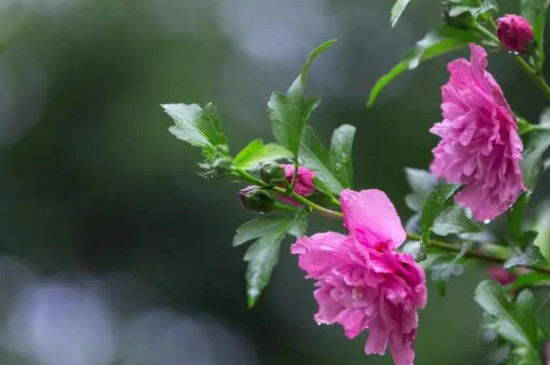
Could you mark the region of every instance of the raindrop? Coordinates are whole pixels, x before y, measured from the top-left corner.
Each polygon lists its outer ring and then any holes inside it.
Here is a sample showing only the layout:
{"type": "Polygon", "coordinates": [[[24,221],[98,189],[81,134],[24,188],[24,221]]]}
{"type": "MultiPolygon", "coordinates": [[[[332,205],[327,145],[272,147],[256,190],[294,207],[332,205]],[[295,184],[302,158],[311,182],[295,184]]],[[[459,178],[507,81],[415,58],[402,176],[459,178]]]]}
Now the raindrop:
{"type": "Polygon", "coordinates": [[[335,171],[337,171],[337,172],[341,170],[342,166],[340,163],[336,163],[335,166],[335,171]]]}
{"type": "Polygon", "coordinates": [[[341,198],[345,201],[343,202],[349,202],[349,197],[346,195],[341,198]]]}
{"type": "Polygon", "coordinates": [[[487,219],[483,221],[484,224],[488,224],[492,221],[489,219],[487,219]]]}
{"type": "Polygon", "coordinates": [[[352,194],[351,197],[353,200],[358,201],[359,199],[358,195],[356,194],[352,194]]]}

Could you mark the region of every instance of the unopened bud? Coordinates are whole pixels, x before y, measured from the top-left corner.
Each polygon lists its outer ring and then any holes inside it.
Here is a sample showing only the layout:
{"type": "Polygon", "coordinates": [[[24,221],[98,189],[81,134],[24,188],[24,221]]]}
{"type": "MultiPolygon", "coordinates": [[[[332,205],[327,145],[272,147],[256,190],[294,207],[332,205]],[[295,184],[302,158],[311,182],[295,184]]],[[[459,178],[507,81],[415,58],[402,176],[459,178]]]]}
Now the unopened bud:
{"type": "MultiPolygon", "coordinates": [[[[295,193],[305,197],[310,195],[316,192],[316,188],[313,180],[315,175],[312,171],[300,165],[298,168],[294,189],[295,193]]],[[[283,164],[279,166],[281,166],[285,174],[285,178],[289,184],[291,183],[294,175],[295,167],[293,164],[283,164]]],[[[294,205],[301,205],[290,197],[281,196],[281,200],[294,205]]]]}
{"type": "Polygon", "coordinates": [[[269,191],[263,189],[258,186],[249,186],[245,188],[240,190],[238,194],[240,200],[242,204],[246,209],[258,212],[267,212],[271,210],[275,204],[275,200],[269,191]]]}
{"type": "Polygon", "coordinates": [[[497,26],[497,35],[503,46],[508,50],[514,52],[526,53],[529,48],[529,44],[534,38],[532,27],[526,19],[518,15],[508,14],[496,20],[497,26]]]}
{"type": "Polygon", "coordinates": [[[278,185],[285,184],[287,181],[285,172],[282,167],[278,164],[270,164],[263,167],[260,172],[261,177],[263,181],[269,184],[273,184],[278,185]]]}
{"type": "Polygon", "coordinates": [[[219,178],[224,178],[228,176],[232,170],[233,168],[233,164],[231,160],[223,157],[219,157],[214,160],[211,165],[213,169],[214,173],[215,171],[214,177],[219,178]]]}

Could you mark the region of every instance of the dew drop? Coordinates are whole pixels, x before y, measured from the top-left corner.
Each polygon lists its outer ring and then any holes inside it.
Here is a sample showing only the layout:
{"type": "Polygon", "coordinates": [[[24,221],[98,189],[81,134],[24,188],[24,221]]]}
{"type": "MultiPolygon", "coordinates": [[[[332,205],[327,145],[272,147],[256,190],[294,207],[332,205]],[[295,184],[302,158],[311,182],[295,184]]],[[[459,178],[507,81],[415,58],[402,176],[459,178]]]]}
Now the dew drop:
{"type": "Polygon", "coordinates": [[[492,221],[488,219],[487,219],[483,221],[484,224],[488,224],[492,221]]]}
{"type": "Polygon", "coordinates": [[[349,197],[346,195],[341,198],[345,201],[343,202],[349,202],[349,197]]]}
{"type": "Polygon", "coordinates": [[[353,194],[352,196],[351,194],[352,199],[356,201],[360,200],[358,199],[360,198],[356,195],[358,194],[353,194]]]}
{"type": "Polygon", "coordinates": [[[337,172],[341,170],[342,166],[340,163],[336,163],[335,165],[335,169],[337,172]]]}

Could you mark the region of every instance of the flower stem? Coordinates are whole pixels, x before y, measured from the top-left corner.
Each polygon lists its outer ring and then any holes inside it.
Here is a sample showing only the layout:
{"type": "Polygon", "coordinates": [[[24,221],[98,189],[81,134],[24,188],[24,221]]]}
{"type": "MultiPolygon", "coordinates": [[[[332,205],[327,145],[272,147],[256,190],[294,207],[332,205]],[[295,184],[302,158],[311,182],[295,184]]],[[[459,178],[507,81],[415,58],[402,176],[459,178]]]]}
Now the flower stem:
{"type": "MultiPolygon", "coordinates": [[[[468,249],[464,255],[465,257],[482,261],[495,263],[502,264],[506,262],[509,258],[494,254],[472,250],[468,249]]],[[[457,252],[457,253],[461,251],[461,247],[456,245],[451,244],[443,241],[433,240],[428,240],[427,245],[432,247],[446,251],[453,252],[457,252]]],[[[546,274],[550,274],[550,267],[545,267],[533,265],[523,266],[534,271],[540,272],[546,274]]],[[[420,241],[422,238],[418,235],[410,233],[407,233],[407,238],[411,240],[420,241]]]]}
{"type": "Polygon", "coordinates": [[[242,169],[238,169],[234,171],[238,176],[265,189],[269,189],[277,193],[285,196],[289,196],[309,209],[322,215],[331,218],[340,219],[343,217],[342,213],[325,208],[315,203],[292,191],[288,191],[278,186],[270,185],[259,179],[242,169]]]}

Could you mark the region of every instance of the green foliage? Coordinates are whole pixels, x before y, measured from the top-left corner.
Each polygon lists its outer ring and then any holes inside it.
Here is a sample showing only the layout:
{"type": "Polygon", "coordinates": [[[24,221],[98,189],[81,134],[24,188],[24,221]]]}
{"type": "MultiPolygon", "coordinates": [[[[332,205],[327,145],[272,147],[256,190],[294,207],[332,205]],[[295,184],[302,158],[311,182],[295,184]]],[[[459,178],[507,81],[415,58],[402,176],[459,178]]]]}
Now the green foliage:
{"type": "Polygon", "coordinates": [[[371,90],[367,106],[372,106],[379,94],[386,85],[396,77],[407,69],[411,70],[417,67],[420,63],[441,55],[461,48],[471,42],[477,42],[481,41],[480,35],[471,29],[459,29],[446,24],[442,24],[430,32],[421,40],[404,56],[403,60],[399,63],[385,75],[380,78],[371,90]]]}
{"type": "MultiPolygon", "coordinates": [[[[524,138],[524,147],[523,158],[521,164],[525,184],[530,190],[534,189],[538,177],[543,170],[542,157],[547,148],[550,147],[550,130],[540,128],[529,133],[524,138]]],[[[539,126],[545,128],[550,126],[550,109],[546,109],[542,114],[539,126]]]]}
{"type": "Polygon", "coordinates": [[[174,136],[196,147],[206,148],[221,145],[227,145],[227,141],[222,131],[219,118],[217,114],[215,106],[211,103],[206,104],[203,110],[198,104],[185,104],[166,104],[162,105],[164,111],[174,120],[175,124],[168,129],[174,136]]]}
{"type": "Polygon", "coordinates": [[[259,168],[263,165],[287,158],[292,158],[292,154],[283,147],[275,143],[271,143],[264,145],[262,140],[257,139],[252,141],[238,153],[234,160],[235,167],[246,170],[255,170],[259,168]]]}
{"type": "Polygon", "coordinates": [[[352,147],[356,129],[353,125],[344,124],[335,129],[332,136],[330,152],[330,156],[331,168],[336,178],[341,182],[344,187],[351,187],[353,183],[352,147]]]}
{"type": "Polygon", "coordinates": [[[476,289],[474,297],[476,301],[484,310],[491,320],[487,326],[501,337],[515,346],[514,351],[516,355],[521,354],[520,358],[529,359],[531,365],[540,364],[536,350],[538,329],[533,309],[533,299],[532,295],[529,291],[525,290],[519,295],[515,303],[510,301],[502,287],[498,284],[492,281],[487,280],[480,283],[476,289]]]}
{"type": "Polygon", "coordinates": [[[433,224],[437,217],[444,212],[445,209],[449,207],[450,200],[460,187],[460,184],[452,184],[442,183],[435,188],[428,196],[422,210],[420,221],[422,232],[422,241],[425,246],[431,234],[433,224]]]}
{"type": "Polygon", "coordinates": [[[268,284],[274,267],[278,261],[280,245],[286,233],[297,237],[305,234],[306,224],[305,217],[301,214],[297,214],[296,217],[276,216],[270,216],[260,217],[247,222],[239,227],[233,241],[233,246],[237,246],[249,241],[254,241],[249,247],[244,256],[244,260],[249,262],[246,275],[247,283],[248,306],[253,307],[256,303],[262,291],[268,284]]]}
{"type": "Polygon", "coordinates": [[[548,282],[550,279],[550,275],[536,272],[530,272],[519,277],[511,284],[506,287],[507,291],[512,291],[524,288],[525,287],[535,285],[541,283],[548,282]]]}
{"type": "Polygon", "coordinates": [[[267,113],[272,122],[272,130],[275,137],[278,142],[292,153],[294,157],[297,157],[300,144],[305,127],[312,111],[319,105],[320,99],[316,98],[308,100],[304,99],[303,93],[307,77],[311,66],[314,60],[323,52],[332,46],[336,41],[332,40],[324,43],[312,51],[307,61],[300,74],[290,87],[285,95],[275,91],[271,96],[268,105],[267,113]]]}
{"type": "Polygon", "coordinates": [[[451,205],[442,211],[436,218],[433,223],[432,232],[438,235],[445,236],[450,234],[473,233],[481,232],[483,229],[476,223],[466,216],[465,212],[459,205],[451,205]]]}
{"type": "Polygon", "coordinates": [[[425,170],[410,168],[405,168],[406,176],[408,182],[412,189],[412,193],[406,195],[405,200],[408,207],[412,210],[420,214],[424,205],[429,195],[438,184],[438,180],[429,172],[425,170]]]}
{"type": "Polygon", "coordinates": [[[392,28],[395,28],[399,19],[407,6],[412,0],[397,0],[394,4],[391,10],[390,22],[392,28]]]}
{"type": "Polygon", "coordinates": [[[545,57],[544,52],[544,32],[548,7],[550,4],[550,0],[521,0],[521,15],[526,18],[533,28],[534,39],[536,46],[536,54],[535,58],[532,62],[537,72],[541,73],[545,57]]]}
{"type": "Polygon", "coordinates": [[[441,296],[445,296],[446,292],[446,282],[453,276],[461,276],[464,272],[464,267],[460,262],[470,246],[466,244],[463,244],[459,253],[456,256],[444,254],[436,257],[429,267],[431,274],[431,278],[436,284],[437,291],[441,296]]]}
{"type": "Polygon", "coordinates": [[[311,127],[306,128],[303,135],[302,142],[300,146],[299,160],[301,164],[314,172],[320,182],[324,185],[321,189],[325,188],[338,195],[345,188],[351,186],[352,181],[352,164],[351,153],[355,127],[348,125],[342,125],[334,131],[331,144],[331,149],[328,151],[318,139],[311,127]]]}
{"type": "Polygon", "coordinates": [[[467,0],[448,0],[448,3],[453,4],[448,11],[448,15],[451,17],[457,17],[466,13],[468,13],[475,19],[491,11],[498,11],[498,6],[495,0],[485,0],[481,1],[467,0]]]}
{"type": "Polygon", "coordinates": [[[503,266],[506,270],[516,266],[523,266],[525,267],[541,265],[546,265],[547,261],[541,253],[539,247],[531,243],[529,243],[525,250],[522,252],[517,253],[517,255],[509,259],[505,262],[503,266]]]}

